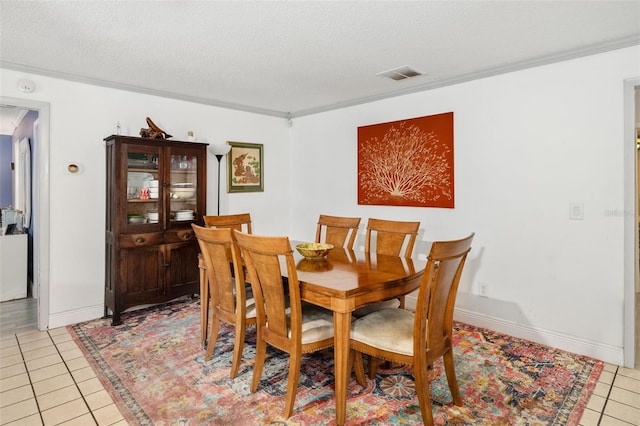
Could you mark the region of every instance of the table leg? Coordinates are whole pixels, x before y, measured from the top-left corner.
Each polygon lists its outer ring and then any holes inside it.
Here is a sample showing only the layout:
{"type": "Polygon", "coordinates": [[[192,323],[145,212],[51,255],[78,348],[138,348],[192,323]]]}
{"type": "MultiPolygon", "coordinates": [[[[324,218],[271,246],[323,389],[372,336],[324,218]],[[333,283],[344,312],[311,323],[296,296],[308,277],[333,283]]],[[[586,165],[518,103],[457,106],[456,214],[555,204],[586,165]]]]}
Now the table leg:
{"type": "Polygon", "coordinates": [[[349,380],[348,362],[351,321],[351,312],[342,313],[338,312],[334,312],[334,357],[335,379],[336,418],[337,425],[344,425],[346,417],[346,404],[347,388],[349,380]]]}
{"type": "Polygon", "coordinates": [[[204,265],[204,261],[200,254],[199,259],[199,270],[200,292],[201,314],[201,341],[203,348],[206,347],[208,328],[209,304],[209,289],[205,266],[204,265]]]}

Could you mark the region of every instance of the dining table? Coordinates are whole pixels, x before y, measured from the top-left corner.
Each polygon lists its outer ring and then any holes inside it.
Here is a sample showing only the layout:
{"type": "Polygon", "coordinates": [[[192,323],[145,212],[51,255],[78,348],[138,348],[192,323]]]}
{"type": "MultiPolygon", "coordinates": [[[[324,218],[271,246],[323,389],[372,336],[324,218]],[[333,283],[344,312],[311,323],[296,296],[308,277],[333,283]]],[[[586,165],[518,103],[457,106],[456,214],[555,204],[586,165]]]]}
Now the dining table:
{"type": "MultiPolygon", "coordinates": [[[[348,366],[352,312],[357,309],[368,304],[391,299],[405,295],[419,288],[426,264],[426,260],[396,256],[380,255],[336,247],[330,250],[327,256],[320,259],[304,259],[295,249],[296,241],[291,241],[296,263],[296,272],[300,284],[302,300],[333,311],[334,327],[334,357],[336,420],[336,425],[344,425],[346,420],[346,411],[347,389],[350,373],[348,366]]],[[[283,277],[287,275],[286,268],[282,268],[283,277]]]]}

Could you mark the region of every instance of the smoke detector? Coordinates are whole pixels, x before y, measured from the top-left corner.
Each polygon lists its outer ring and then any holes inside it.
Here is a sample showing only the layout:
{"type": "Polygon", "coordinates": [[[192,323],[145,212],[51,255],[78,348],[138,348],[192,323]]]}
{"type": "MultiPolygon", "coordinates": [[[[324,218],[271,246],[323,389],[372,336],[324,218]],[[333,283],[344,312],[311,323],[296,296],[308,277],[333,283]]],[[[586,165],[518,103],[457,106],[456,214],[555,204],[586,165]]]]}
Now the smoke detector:
{"type": "Polygon", "coordinates": [[[18,89],[19,90],[24,93],[33,93],[35,90],[35,84],[32,80],[26,79],[21,79],[17,81],[17,85],[18,89]]]}

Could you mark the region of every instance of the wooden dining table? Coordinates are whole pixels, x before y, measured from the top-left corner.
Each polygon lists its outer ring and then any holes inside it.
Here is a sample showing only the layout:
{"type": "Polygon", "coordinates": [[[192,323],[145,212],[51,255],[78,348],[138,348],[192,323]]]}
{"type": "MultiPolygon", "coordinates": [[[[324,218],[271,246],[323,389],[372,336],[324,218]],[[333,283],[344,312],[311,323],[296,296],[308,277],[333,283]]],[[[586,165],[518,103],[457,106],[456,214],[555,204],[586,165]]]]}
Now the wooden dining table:
{"type": "MultiPolygon", "coordinates": [[[[318,260],[305,259],[295,249],[296,241],[291,241],[296,263],[296,272],[300,283],[302,300],[333,311],[334,323],[334,359],[336,418],[336,425],[344,425],[346,418],[346,403],[347,387],[349,380],[348,361],[352,312],[356,309],[369,304],[402,296],[418,289],[427,260],[397,256],[369,254],[344,248],[333,248],[325,258],[318,260]]],[[[204,262],[200,256],[199,260],[201,291],[201,298],[208,301],[208,287],[204,262]]],[[[201,312],[203,325],[207,325],[209,303],[203,303],[201,312]]],[[[207,327],[203,326],[202,333],[203,345],[207,338],[207,327]]],[[[283,278],[287,276],[286,264],[281,267],[283,278]]]]}
{"type": "MultiPolygon", "coordinates": [[[[395,298],[410,293],[418,288],[426,265],[426,260],[372,254],[341,248],[333,248],[323,260],[310,260],[302,258],[295,249],[295,242],[292,242],[296,263],[296,271],[300,283],[302,300],[333,311],[334,323],[334,359],[335,379],[336,425],[344,425],[346,418],[346,400],[350,371],[348,371],[348,358],[350,347],[350,335],[352,314],[354,310],[367,304],[395,298]]],[[[286,276],[286,267],[281,270],[286,276]]]]}

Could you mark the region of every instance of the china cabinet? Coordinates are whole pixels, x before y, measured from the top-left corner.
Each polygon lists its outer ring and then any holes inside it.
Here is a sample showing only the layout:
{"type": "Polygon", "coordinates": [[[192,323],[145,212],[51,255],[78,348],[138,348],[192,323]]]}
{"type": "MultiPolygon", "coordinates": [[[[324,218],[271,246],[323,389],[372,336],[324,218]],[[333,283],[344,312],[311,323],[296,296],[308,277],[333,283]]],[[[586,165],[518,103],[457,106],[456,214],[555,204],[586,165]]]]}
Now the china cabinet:
{"type": "Polygon", "coordinates": [[[195,223],[202,225],[206,207],[206,148],[207,144],[112,135],[104,139],[106,143],[106,231],[105,316],[112,315],[112,325],[121,324],[120,315],[124,310],[140,305],[161,303],[186,295],[199,293],[198,244],[190,224],[195,223]]]}

